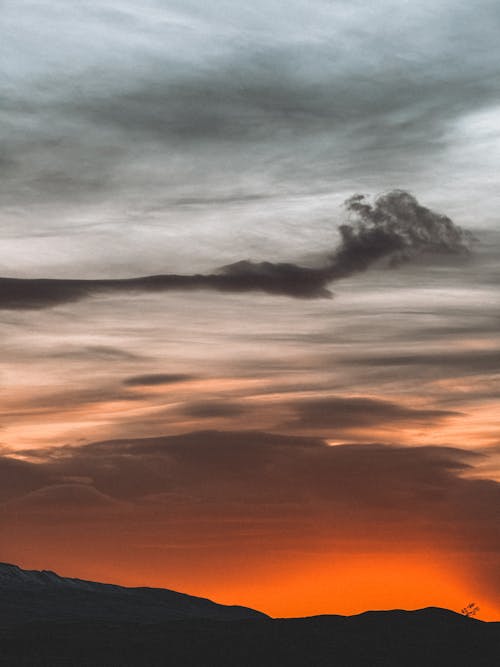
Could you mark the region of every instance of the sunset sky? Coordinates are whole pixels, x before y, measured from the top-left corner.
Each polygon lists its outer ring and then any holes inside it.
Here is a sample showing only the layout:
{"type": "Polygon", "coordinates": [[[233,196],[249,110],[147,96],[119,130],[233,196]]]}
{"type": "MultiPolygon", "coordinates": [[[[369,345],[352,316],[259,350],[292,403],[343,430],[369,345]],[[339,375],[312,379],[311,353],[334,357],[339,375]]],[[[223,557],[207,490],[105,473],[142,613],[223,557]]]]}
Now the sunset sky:
{"type": "Polygon", "coordinates": [[[368,609],[480,606],[479,618],[500,621],[500,189],[500,9],[497,1],[305,0],[140,0],[3,0],[1,8],[0,151],[0,560],[64,575],[132,585],[155,585],[251,607],[279,616],[358,612],[368,609]]]}

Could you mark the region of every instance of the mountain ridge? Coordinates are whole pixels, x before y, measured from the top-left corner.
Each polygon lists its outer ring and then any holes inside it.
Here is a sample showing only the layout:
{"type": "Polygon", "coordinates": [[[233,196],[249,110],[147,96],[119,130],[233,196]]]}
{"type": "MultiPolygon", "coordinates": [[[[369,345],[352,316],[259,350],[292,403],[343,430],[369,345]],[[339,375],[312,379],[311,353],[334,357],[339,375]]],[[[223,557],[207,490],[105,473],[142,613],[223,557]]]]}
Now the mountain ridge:
{"type": "Polygon", "coordinates": [[[495,667],[500,664],[500,622],[483,622],[440,607],[429,607],[413,611],[401,610],[368,611],[351,616],[323,615],[301,618],[271,618],[260,612],[244,607],[230,607],[166,589],[120,587],[115,585],[61,577],[50,570],[24,570],[15,565],[0,562],[0,667],[109,667],[114,664],[123,667],[275,667],[403,667],[471,667],[495,667]]]}
{"type": "Polygon", "coordinates": [[[207,598],[199,597],[163,588],[141,587],[128,587],[61,576],[50,570],[26,570],[14,564],[0,562],[0,624],[11,624],[30,620],[48,622],[96,620],[125,622],[129,621],[151,623],[173,620],[200,618],[227,620],[239,620],[249,618],[268,618],[266,614],[244,606],[219,604],[207,598]]]}
{"type": "MultiPolygon", "coordinates": [[[[19,584],[26,586],[33,585],[40,588],[57,587],[68,587],[69,589],[96,592],[102,591],[123,593],[132,595],[136,593],[171,594],[181,600],[192,601],[198,601],[226,609],[249,610],[251,617],[268,618],[273,618],[262,612],[245,606],[219,604],[208,598],[184,593],[161,587],[141,586],[126,586],[105,582],[101,582],[73,577],[62,576],[51,570],[32,570],[24,569],[14,563],[0,562],[0,591],[12,588],[19,590],[19,584]]],[[[424,615],[474,621],[484,623],[481,619],[466,617],[460,613],[443,607],[430,606],[411,610],[398,608],[390,609],[373,609],[349,615],[324,613],[309,616],[287,617],[275,617],[275,620],[285,620],[334,619],[365,619],[370,617],[388,615],[424,615]]]]}

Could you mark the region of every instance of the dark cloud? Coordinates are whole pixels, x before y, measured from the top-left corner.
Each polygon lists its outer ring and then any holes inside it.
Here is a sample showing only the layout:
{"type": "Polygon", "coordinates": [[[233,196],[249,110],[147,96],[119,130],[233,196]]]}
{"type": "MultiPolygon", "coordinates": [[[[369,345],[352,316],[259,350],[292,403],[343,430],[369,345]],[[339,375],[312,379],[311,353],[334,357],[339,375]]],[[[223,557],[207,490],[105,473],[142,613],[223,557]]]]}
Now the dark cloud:
{"type": "MultiPolygon", "coordinates": [[[[340,360],[344,364],[381,368],[404,367],[415,367],[437,372],[445,371],[447,376],[451,374],[456,375],[469,374],[494,374],[500,372],[500,349],[485,349],[477,350],[466,349],[455,352],[444,351],[440,352],[417,352],[410,354],[387,354],[374,356],[351,357],[340,360]]],[[[472,328],[470,332],[476,332],[472,328]]]]}
{"type": "Polygon", "coordinates": [[[74,483],[57,483],[30,492],[6,504],[6,511],[23,511],[33,514],[73,513],[80,511],[86,512],[106,509],[107,510],[123,507],[122,503],[98,491],[90,485],[74,483]]]}
{"type": "Polygon", "coordinates": [[[31,279],[0,278],[0,307],[7,309],[40,309],[71,302],[77,301],[89,295],[91,287],[86,285],[86,281],[71,280],[31,279]]]}
{"type": "Polygon", "coordinates": [[[139,361],[145,358],[140,355],[118,347],[103,345],[90,345],[82,347],[74,347],[66,346],[56,351],[44,354],[44,356],[56,359],[91,361],[122,362],[125,361],[139,361]]]}
{"type": "Polygon", "coordinates": [[[294,401],[290,405],[296,416],[289,422],[288,427],[303,428],[341,430],[363,428],[374,426],[389,426],[396,424],[432,423],[459,414],[451,411],[409,408],[393,402],[365,397],[326,397],[294,401]]]}
{"type": "MultiPolygon", "coordinates": [[[[51,112],[90,128],[102,128],[138,140],[159,142],[172,146],[206,143],[233,144],[276,140],[276,132],[294,141],[299,133],[326,135],[354,126],[370,135],[371,149],[381,146],[396,148],[398,143],[414,145],[418,138],[429,144],[439,136],[444,124],[453,116],[466,112],[480,102],[487,103],[493,95],[490,83],[483,77],[478,77],[479,63],[468,63],[469,67],[461,68],[450,62],[440,64],[447,69],[446,86],[437,70],[424,69],[423,62],[409,60],[380,72],[374,62],[372,67],[373,79],[366,75],[367,62],[354,62],[348,67],[333,64],[331,48],[326,44],[316,44],[298,53],[290,44],[233,54],[233,59],[219,58],[200,67],[187,68],[170,62],[170,68],[152,68],[110,90],[101,91],[90,85],[88,95],[47,100],[39,105],[38,112],[51,112]],[[373,126],[381,132],[378,139],[373,126]]],[[[33,103],[14,100],[9,111],[20,110],[27,113],[37,110],[33,103]]],[[[65,178],[65,173],[53,174],[54,183],[65,178]]],[[[493,60],[487,64],[493,69],[493,60]]]]}
{"type": "Polygon", "coordinates": [[[24,452],[28,456],[33,456],[45,462],[28,465],[43,471],[45,475],[51,474],[65,479],[75,475],[89,477],[100,492],[121,499],[137,499],[153,493],[175,492],[199,495],[205,487],[216,488],[221,473],[220,483],[225,476],[234,477],[231,484],[239,478],[244,478],[249,470],[260,466],[274,452],[287,451],[290,447],[321,446],[321,441],[314,438],[287,436],[255,431],[235,432],[202,431],[173,436],[139,439],[124,439],[92,443],[81,447],[63,447],[45,451],[39,450],[24,452]],[[198,483],[201,489],[195,489],[198,483]]]}
{"type": "Polygon", "coordinates": [[[58,390],[45,392],[41,391],[32,393],[29,397],[25,397],[20,401],[10,405],[5,404],[0,411],[0,417],[6,421],[11,423],[19,418],[29,418],[38,419],[48,415],[59,415],[86,407],[98,406],[102,404],[118,402],[129,403],[140,403],[146,398],[142,395],[109,385],[102,385],[78,390],[68,389],[64,392],[58,385],[58,390]]]}
{"type": "Polygon", "coordinates": [[[299,298],[330,297],[329,283],[366,270],[379,260],[386,259],[393,265],[423,253],[466,255],[468,236],[447,217],[420,205],[414,197],[405,191],[395,190],[377,198],[373,205],[369,204],[362,195],[355,195],[345,202],[348,210],[355,218],[340,227],[341,243],[320,268],[311,268],[288,263],[255,262],[244,260],[223,267],[213,274],[168,274],[126,279],[76,280],[0,278],[0,309],[38,309],[76,301],[101,293],[161,292],[176,290],[209,290],[238,293],[258,291],[273,295],[282,295],[299,298]]]}
{"type": "MultiPolygon", "coordinates": [[[[444,110],[439,105],[443,98],[461,108],[467,104],[463,99],[463,78],[451,83],[446,91],[440,90],[436,81],[421,82],[428,95],[435,95],[434,100],[423,102],[423,90],[419,96],[409,83],[397,76],[382,83],[364,81],[364,86],[354,87],[347,76],[339,77],[337,72],[320,72],[316,79],[307,79],[300,70],[308,60],[314,68],[314,57],[325,57],[325,51],[320,48],[304,53],[301,61],[288,49],[275,48],[259,55],[247,54],[236,58],[231,65],[223,61],[217,63],[218,67],[205,67],[203,71],[179,72],[171,76],[156,72],[156,77],[147,76],[130,87],[113,95],[90,96],[75,103],[71,100],[57,108],[59,112],[70,111],[86,123],[103,126],[130,136],[154,141],[177,147],[203,143],[242,144],[276,140],[275,133],[280,131],[292,141],[296,141],[298,133],[325,135],[368,120],[379,123],[382,131],[384,115],[399,109],[406,109],[413,103],[424,118],[418,119],[430,129],[443,120],[444,110]],[[434,123],[428,115],[431,108],[436,112],[434,123]],[[294,71],[291,63],[294,59],[298,67],[294,71]],[[389,88],[393,94],[390,100],[387,95],[389,88]]],[[[488,87],[470,79],[469,86],[488,95],[488,87]]],[[[406,126],[407,138],[419,130],[417,120],[412,127],[406,126]]],[[[403,128],[394,123],[393,129],[402,133],[403,128]]]]}
{"type": "Polygon", "coordinates": [[[24,279],[0,278],[0,309],[40,309],[77,301],[101,293],[119,293],[180,291],[188,291],[208,289],[223,292],[239,293],[243,292],[260,291],[276,295],[285,295],[295,297],[310,298],[331,296],[325,286],[328,280],[323,272],[287,263],[274,264],[269,262],[256,263],[248,261],[243,261],[221,268],[217,273],[205,275],[200,274],[190,275],[169,274],[128,279],[106,280],[24,279]]]}
{"type": "Polygon", "coordinates": [[[189,403],[184,409],[182,413],[190,417],[204,419],[207,418],[222,418],[239,416],[247,412],[247,408],[242,404],[228,401],[211,400],[207,401],[200,401],[189,403]]]}
{"type": "Polygon", "coordinates": [[[197,521],[209,520],[212,530],[232,532],[232,522],[220,522],[224,517],[258,526],[262,517],[290,526],[291,509],[295,522],[313,521],[316,530],[365,534],[374,526],[374,535],[413,534],[424,528],[438,538],[468,539],[472,549],[499,548],[500,538],[497,509],[500,502],[500,484],[491,480],[469,477],[475,466],[485,460],[486,455],[449,447],[400,447],[377,444],[328,446],[322,439],[288,436],[257,432],[228,432],[205,431],[175,436],[102,442],[71,448],[48,450],[39,463],[25,463],[17,476],[3,466],[11,460],[1,459],[2,482],[10,476],[9,503],[3,505],[4,514],[15,509],[22,516],[23,506],[32,513],[36,508],[35,498],[43,500],[37,514],[41,516],[46,503],[51,517],[57,509],[57,499],[63,499],[61,512],[77,512],[113,503],[127,501],[127,511],[152,513],[157,531],[161,529],[157,519],[161,515],[171,531],[192,530],[197,521]],[[63,482],[75,474],[88,477],[91,485],[63,482]],[[21,470],[41,475],[37,485],[26,486],[26,475],[21,470]]]}
{"type": "Polygon", "coordinates": [[[472,239],[471,235],[455,225],[450,218],[421,205],[417,201],[410,193],[400,190],[394,190],[378,197],[373,205],[369,203],[364,195],[355,195],[346,201],[347,210],[356,216],[355,222],[340,227],[343,242],[335,257],[341,274],[344,261],[348,271],[365,269],[373,260],[370,252],[374,253],[376,259],[389,256],[392,262],[396,264],[421,253],[468,254],[469,250],[468,245],[472,239]]]}
{"type": "Polygon", "coordinates": [[[127,386],[152,386],[174,384],[188,381],[196,379],[196,376],[185,374],[164,374],[158,373],[160,374],[149,374],[133,376],[128,378],[123,381],[123,384],[127,386]]]}
{"type": "Polygon", "coordinates": [[[0,456],[0,501],[8,500],[9,498],[28,493],[44,486],[50,482],[51,478],[50,473],[42,466],[38,466],[19,459],[0,456]]]}

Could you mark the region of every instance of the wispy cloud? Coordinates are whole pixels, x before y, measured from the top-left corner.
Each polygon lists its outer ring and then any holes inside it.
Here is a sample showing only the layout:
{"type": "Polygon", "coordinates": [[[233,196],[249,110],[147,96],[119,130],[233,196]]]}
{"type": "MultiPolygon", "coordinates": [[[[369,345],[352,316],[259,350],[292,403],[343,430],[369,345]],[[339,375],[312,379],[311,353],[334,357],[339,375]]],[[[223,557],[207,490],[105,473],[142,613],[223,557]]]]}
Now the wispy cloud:
{"type": "Polygon", "coordinates": [[[174,290],[193,290],[208,289],[217,291],[242,293],[255,291],[300,298],[330,297],[327,284],[366,270],[378,260],[389,259],[394,263],[400,263],[422,253],[466,255],[468,251],[466,234],[447,217],[420,205],[412,195],[403,191],[393,191],[379,197],[372,206],[360,195],[353,196],[347,203],[348,210],[356,214],[356,219],[340,226],[341,244],[330,253],[322,267],[310,268],[290,263],[255,262],[244,260],[223,267],[213,274],[168,274],[126,279],[79,280],[75,279],[26,279],[0,278],[0,307],[6,309],[37,309],[80,300],[98,293],[162,292],[174,290]]]}

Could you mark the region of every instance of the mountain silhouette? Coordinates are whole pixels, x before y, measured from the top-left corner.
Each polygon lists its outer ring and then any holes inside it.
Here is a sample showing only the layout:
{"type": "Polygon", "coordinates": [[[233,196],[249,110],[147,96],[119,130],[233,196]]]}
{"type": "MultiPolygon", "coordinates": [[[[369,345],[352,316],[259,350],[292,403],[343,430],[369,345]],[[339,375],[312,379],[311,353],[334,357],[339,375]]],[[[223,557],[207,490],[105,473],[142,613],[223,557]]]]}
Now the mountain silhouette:
{"type": "Polygon", "coordinates": [[[62,577],[51,571],[29,571],[10,564],[0,563],[0,625],[9,625],[29,621],[59,622],[64,621],[100,621],[146,623],[156,623],[168,620],[197,619],[233,620],[266,617],[266,615],[246,607],[220,605],[210,600],[165,589],[153,588],[132,588],[62,577]]]}
{"type": "Polygon", "coordinates": [[[496,667],[500,664],[500,623],[487,623],[444,609],[432,607],[414,611],[370,611],[354,616],[326,615],[307,618],[273,619],[257,611],[244,607],[228,607],[203,599],[168,590],[147,588],[129,588],[61,577],[50,571],[26,571],[13,565],[0,564],[0,666],[5,667],[345,667],[496,667]]]}

